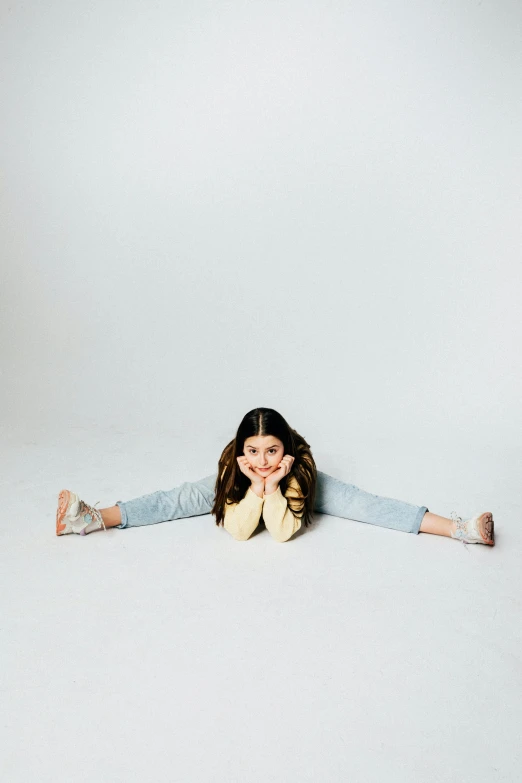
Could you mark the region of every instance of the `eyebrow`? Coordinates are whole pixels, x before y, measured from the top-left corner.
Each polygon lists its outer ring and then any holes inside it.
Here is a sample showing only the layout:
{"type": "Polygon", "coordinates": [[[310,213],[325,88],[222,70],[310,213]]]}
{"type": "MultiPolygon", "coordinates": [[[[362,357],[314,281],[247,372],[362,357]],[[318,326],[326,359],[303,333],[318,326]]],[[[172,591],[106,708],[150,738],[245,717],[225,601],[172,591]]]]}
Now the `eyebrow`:
{"type": "MultiPolygon", "coordinates": [[[[273,445],[266,448],[268,449],[277,448],[277,445],[275,444],[273,445]]],[[[253,445],[248,445],[247,448],[252,448],[258,450],[260,450],[256,448],[258,447],[251,446],[253,445]]]]}

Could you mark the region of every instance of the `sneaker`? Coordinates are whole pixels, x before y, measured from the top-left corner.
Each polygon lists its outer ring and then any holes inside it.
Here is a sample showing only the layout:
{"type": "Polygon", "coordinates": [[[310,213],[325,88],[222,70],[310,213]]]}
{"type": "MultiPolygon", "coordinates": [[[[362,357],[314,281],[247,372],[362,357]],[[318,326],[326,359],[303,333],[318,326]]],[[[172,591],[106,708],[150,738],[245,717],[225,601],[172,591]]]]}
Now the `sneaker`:
{"type": "MultiPolygon", "coordinates": [[[[58,506],[56,516],[56,535],[62,535],[72,533],[84,535],[102,527],[107,531],[100,511],[94,507],[90,506],[80,499],[78,495],[68,490],[62,490],[58,497],[58,506]]],[[[96,505],[101,501],[97,501],[96,505]]]]}
{"type": "Polygon", "coordinates": [[[455,512],[451,512],[451,517],[456,526],[456,531],[451,533],[451,537],[461,540],[465,544],[474,544],[479,543],[494,546],[494,526],[493,515],[489,512],[478,515],[464,522],[461,517],[457,516],[455,512]]]}

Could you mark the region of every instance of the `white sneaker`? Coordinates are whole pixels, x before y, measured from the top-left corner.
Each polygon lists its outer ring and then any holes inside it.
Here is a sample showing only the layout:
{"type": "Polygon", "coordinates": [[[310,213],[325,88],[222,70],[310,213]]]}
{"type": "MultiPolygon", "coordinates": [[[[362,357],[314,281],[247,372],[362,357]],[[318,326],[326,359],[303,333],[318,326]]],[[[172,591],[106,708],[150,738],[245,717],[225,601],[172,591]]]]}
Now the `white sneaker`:
{"type": "MultiPolygon", "coordinates": [[[[62,535],[72,533],[84,535],[102,527],[106,530],[100,511],[94,507],[90,506],[80,499],[77,494],[66,489],[61,491],[58,497],[58,505],[56,515],[56,535],[62,535]]],[[[101,501],[97,501],[96,505],[101,501]]]]}
{"type": "Polygon", "coordinates": [[[461,540],[465,544],[474,544],[479,543],[494,546],[494,524],[492,512],[486,512],[476,516],[464,522],[461,517],[457,516],[455,512],[451,512],[451,517],[456,527],[456,531],[451,533],[451,537],[461,540]]]}

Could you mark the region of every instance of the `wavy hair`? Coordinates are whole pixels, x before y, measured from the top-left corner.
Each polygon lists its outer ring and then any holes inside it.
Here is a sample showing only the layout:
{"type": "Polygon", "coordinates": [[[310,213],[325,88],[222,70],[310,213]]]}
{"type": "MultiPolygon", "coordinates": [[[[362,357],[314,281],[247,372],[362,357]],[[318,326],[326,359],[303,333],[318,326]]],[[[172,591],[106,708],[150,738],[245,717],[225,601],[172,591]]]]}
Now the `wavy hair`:
{"type": "Polygon", "coordinates": [[[216,517],[216,525],[223,524],[225,505],[240,502],[251,484],[248,478],[240,469],[236,458],[244,455],[244,444],[246,439],[253,436],[274,436],[284,443],[284,454],[294,456],[294,461],[291,470],[278,484],[284,496],[290,478],[294,476],[298,483],[301,491],[302,498],[287,497],[287,502],[293,513],[303,514],[301,518],[307,528],[311,524],[315,502],[317,471],[310,447],[305,438],[292,428],[278,412],[272,409],[259,407],[250,411],[245,415],[238,428],[235,438],[229,442],[223,451],[219,460],[215,491],[214,503],[210,513],[216,517]]]}

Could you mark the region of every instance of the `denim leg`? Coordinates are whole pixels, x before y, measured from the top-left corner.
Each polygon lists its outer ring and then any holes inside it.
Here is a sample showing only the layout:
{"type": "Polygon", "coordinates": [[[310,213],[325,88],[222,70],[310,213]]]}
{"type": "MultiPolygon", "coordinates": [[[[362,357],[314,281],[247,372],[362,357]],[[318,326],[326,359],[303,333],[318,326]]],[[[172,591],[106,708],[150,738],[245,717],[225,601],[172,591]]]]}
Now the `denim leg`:
{"type": "Polygon", "coordinates": [[[117,501],[121,513],[122,523],[116,527],[121,528],[153,524],[176,519],[199,515],[209,514],[214,502],[214,490],[217,473],[194,482],[185,482],[168,491],[157,491],[125,502],[117,501]]]}
{"type": "Polygon", "coordinates": [[[318,512],[406,532],[418,534],[423,516],[429,509],[424,506],[418,506],[399,500],[380,496],[369,493],[355,486],[318,471],[317,476],[316,501],[314,510],[318,512]]]}

